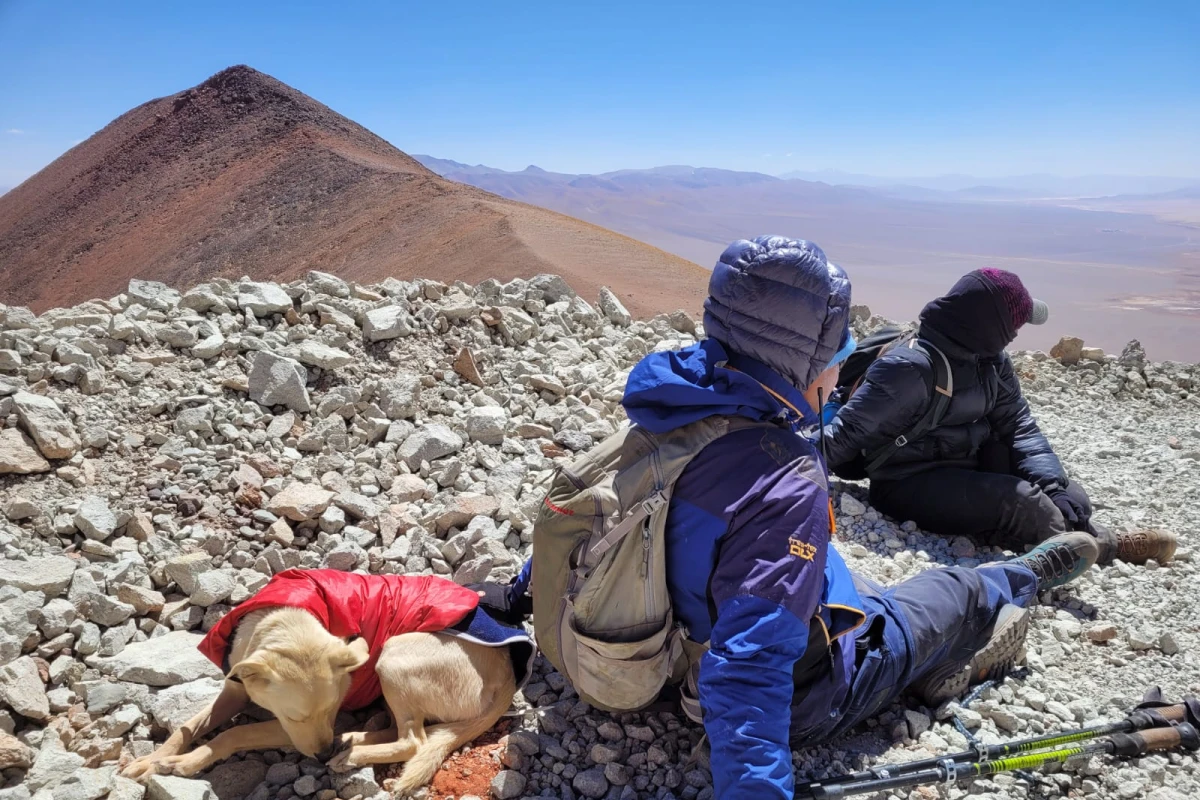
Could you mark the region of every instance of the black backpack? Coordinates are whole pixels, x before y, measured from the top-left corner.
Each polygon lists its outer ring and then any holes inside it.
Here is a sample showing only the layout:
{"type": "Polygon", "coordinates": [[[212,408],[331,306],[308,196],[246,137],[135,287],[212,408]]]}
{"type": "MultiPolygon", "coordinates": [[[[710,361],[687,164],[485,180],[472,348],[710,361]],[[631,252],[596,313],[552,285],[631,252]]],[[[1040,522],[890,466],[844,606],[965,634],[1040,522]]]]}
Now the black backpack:
{"type": "Polygon", "coordinates": [[[842,479],[855,480],[865,478],[887,462],[898,450],[923,437],[938,426],[945,414],[953,395],[953,376],[948,359],[939,349],[919,337],[919,331],[907,331],[894,327],[886,327],[862,340],[842,366],[833,398],[841,405],[845,404],[862,384],[871,365],[878,359],[900,347],[907,347],[924,353],[929,357],[934,369],[934,390],[928,410],[914,426],[891,442],[871,452],[864,452],[851,462],[835,467],[833,471],[842,479]]]}

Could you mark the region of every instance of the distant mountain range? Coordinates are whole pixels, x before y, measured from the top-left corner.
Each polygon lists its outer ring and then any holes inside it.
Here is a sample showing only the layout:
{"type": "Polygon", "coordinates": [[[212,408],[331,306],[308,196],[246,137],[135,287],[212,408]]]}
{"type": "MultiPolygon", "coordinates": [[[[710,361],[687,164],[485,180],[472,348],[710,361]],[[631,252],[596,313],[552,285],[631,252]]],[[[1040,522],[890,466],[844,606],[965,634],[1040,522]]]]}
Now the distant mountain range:
{"type": "Polygon", "coordinates": [[[1184,189],[1200,190],[1200,177],[1186,178],[1154,176],[1095,175],[1070,177],[1042,174],[984,178],[959,174],[918,177],[887,177],[833,170],[794,171],[783,174],[782,178],[825,182],[830,184],[901,189],[923,189],[944,192],[960,192],[978,196],[1039,197],[1093,197],[1134,194],[1138,195],[1166,193],[1184,189]]]}
{"type": "Polygon", "coordinates": [[[597,174],[573,174],[549,172],[533,164],[520,171],[509,171],[424,155],[415,155],[417,160],[439,174],[479,186],[487,185],[518,192],[523,185],[557,185],[575,188],[606,188],[614,190],[636,186],[640,188],[701,188],[799,181],[837,187],[863,188],[884,196],[957,202],[1097,198],[1195,198],[1200,195],[1200,178],[1101,175],[1072,177],[1037,174],[1005,177],[985,178],[963,175],[893,178],[832,170],[794,171],[777,176],[762,173],[680,165],[664,166],[646,169],[629,169],[597,174]]]}
{"type": "Polygon", "coordinates": [[[1024,346],[1048,348],[1060,335],[1071,334],[1111,350],[1137,336],[1159,358],[1200,358],[1200,217],[1193,226],[1188,217],[1200,204],[1188,199],[1200,186],[1169,189],[1177,200],[1149,194],[1131,198],[1049,198],[1006,185],[979,185],[958,189],[905,186],[859,186],[705,167],[671,166],[588,175],[550,172],[535,166],[514,172],[417,154],[416,160],[445,177],[520,201],[549,208],[619,232],[711,268],[730,240],[768,233],[811,239],[852,273],[858,299],[896,319],[912,319],[926,300],[948,287],[961,273],[987,265],[1017,271],[1053,308],[1051,324],[1025,334],[1024,346]]]}

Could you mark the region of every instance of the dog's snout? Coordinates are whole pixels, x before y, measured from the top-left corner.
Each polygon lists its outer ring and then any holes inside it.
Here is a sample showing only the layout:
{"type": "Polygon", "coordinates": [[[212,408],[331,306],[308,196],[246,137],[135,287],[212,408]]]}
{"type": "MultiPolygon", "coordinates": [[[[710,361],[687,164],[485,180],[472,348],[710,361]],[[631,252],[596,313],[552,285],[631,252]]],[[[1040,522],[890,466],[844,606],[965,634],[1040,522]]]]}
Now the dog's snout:
{"type": "Polygon", "coordinates": [[[336,748],[332,742],[331,743],[323,747],[316,755],[317,760],[323,761],[327,761],[335,754],[336,748]]]}

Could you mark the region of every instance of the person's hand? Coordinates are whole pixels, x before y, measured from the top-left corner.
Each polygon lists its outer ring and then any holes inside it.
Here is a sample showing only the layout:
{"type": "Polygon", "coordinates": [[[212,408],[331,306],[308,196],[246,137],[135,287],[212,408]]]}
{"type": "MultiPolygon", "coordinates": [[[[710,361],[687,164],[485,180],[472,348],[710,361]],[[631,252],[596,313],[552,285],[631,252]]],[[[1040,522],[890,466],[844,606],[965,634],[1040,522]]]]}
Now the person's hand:
{"type": "Polygon", "coordinates": [[[527,593],[515,598],[512,586],[488,582],[476,584],[469,584],[468,588],[475,590],[480,597],[480,606],[496,621],[512,626],[520,625],[532,612],[532,599],[527,593]]]}
{"type": "Polygon", "coordinates": [[[1049,497],[1062,514],[1070,529],[1078,530],[1086,525],[1088,516],[1087,510],[1077,503],[1064,489],[1057,487],[1048,493],[1049,497]]]}

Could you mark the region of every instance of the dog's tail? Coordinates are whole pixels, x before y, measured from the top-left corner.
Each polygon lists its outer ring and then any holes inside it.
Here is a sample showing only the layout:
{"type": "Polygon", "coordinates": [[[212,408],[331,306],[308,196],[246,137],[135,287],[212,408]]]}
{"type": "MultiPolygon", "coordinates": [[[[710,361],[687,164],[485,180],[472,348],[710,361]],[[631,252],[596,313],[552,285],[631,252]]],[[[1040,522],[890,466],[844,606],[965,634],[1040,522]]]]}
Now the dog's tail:
{"type": "Polygon", "coordinates": [[[483,715],[469,720],[431,725],[425,729],[426,739],[406,765],[393,788],[403,798],[428,784],[451,753],[480,736],[492,728],[510,706],[515,689],[515,681],[509,680],[504,688],[496,692],[491,704],[483,715]]]}

